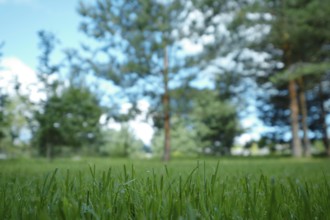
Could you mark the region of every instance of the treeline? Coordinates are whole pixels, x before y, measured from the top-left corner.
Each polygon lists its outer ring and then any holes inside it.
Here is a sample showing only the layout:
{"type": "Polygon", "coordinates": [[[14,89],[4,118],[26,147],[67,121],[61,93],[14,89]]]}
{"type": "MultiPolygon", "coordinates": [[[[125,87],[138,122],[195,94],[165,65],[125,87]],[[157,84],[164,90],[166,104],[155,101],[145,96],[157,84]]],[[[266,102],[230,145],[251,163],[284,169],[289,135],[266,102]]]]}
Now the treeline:
{"type": "Polygon", "coordinates": [[[237,137],[245,131],[239,121],[250,114],[249,110],[252,105],[258,110],[259,117],[268,128],[259,142],[260,147],[273,146],[277,143],[290,143],[293,157],[311,156],[313,146],[318,141],[322,141],[326,154],[330,155],[330,149],[327,131],[330,65],[329,59],[330,45],[330,5],[321,0],[304,1],[300,0],[256,0],[252,1],[238,0],[185,0],[169,1],[147,0],[120,1],[100,0],[95,2],[79,1],[78,12],[82,18],[79,30],[91,40],[87,43],[82,42],[81,48],[65,50],[63,62],[53,64],[51,57],[57,43],[55,35],[43,31],[39,33],[41,54],[37,73],[45,98],[34,104],[28,97],[20,95],[20,85],[15,85],[16,98],[6,96],[5,89],[1,88],[1,151],[6,151],[18,141],[20,128],[27,127],[33,136],[27,145],[35,146],[36,154],[52,157],[62,153],[67,149],[73,152],[84,150],[89,153],[126,156],[150,150],[125,128],[120,131],[104,129],[109,120],[126,123],[141,113],[137,102],[147,100],[150,105],[148,115],[152,119],[156,131],[152,144],[153,153],[161,155],[164,160],[169,160],[171,154],[178,155],[220,154],[228,155],[237,137]],[[118,93],[103,103],[99,90],[90,84],[90,76],[105,80],[118,89],[118,93]],[[124,114],[120,109],[119,97],[123,98],[133,106],[124,114]]]}

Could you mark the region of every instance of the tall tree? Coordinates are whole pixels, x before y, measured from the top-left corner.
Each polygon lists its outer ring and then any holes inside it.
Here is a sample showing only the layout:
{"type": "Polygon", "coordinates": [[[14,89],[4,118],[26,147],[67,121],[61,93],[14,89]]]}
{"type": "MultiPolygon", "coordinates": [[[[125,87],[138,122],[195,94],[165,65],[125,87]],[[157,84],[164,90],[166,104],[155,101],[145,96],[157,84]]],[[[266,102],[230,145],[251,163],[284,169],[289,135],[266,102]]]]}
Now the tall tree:
{"type": "Polygon", "coordinates": [[[55,148],[66,146],[77,148],[87,145],[91,146],[100,143],[101,135],[100,125],[99,121],[104,109],[100,105],[100,101],[96,95],[84,84],[83,78],[79,77],[81,69],[77,69],[74,62],[70,59],[70,53],[67,54],[69,72],[68,74],[69,84],[66,88],[60,75],[60,67],[64,64],[59,64],[53,65],[51,61],[51,56],[56,46],[57,38],[51,33],[42,31],[38,33],[40,38],[40,47],[42,51],[38,73],[38,77],[42,84],[42,90],[45,95],[45,99],[35,105],[39,106],[35,112],[34,117],[38,125],[34,133],[34,139],[39,146],[40,154],[46,156],[51,159],[55,156],[55,148]]]}
{"type": "MultiPolygon", "coordinates": [[[[320,30],[328,30],[328,22],[322,22],[328,19],[326,15],[329,10],[329,6],[322,1],[317,0],[309,1],[287,1],[279,0],[275,1],[261,0],[255,1],[243,10],[237,16],[240,30],[250,30],[264,24],[271,28],[264,35],[261,41],[255,40],[252,44],[255,49],[267,51],[273,61],[268,63],[268,70],[263,71],[261,78],[265,78],[265,84],[268,88],[277,89],[278,86],[269,82],[270,76],[277,75],[275,78],[279,77],[283,79],[287,86],[287,92],[289,99],[290,121],[291,127],[293,155],[298,157],[302,155],[301,141],[299,135],[299,117],[302,116],[302,127],[304,131],[305,146],[308,147],[307,132],[307,114],[308,116],[305,94],[303,78],[307,75],[317,75],[323,69],[325,60],[321,58],[324,54],[323,48],[329,43],[329,32],[320,30]],[[300,109],[298,103],[298,99],[300,99],[300,109]],[[300,83],[300,88],[298,89],[300,83]]],[[[309,150],[306,147],[305,152],[309,150]]]]}
{"type": "Polygon", "coordinates": [[[319,97],[320,113],[320,121],[323,139],[323,143],[325,147],[327,152],[326,152],[329,157],[330,157],[330,142],[328,136],[328,127],[326,121],[327,113],[324,106],[325,101],[325,93],[323,87],[324,87],[322,81],[319,85],[318,93],[319,97]]]}
{"type": "Polygon", "coordinates": [[[33,128],[33,134],[37,142],[39,147],[39,151],[41,155],[47,156],[47,158],[52,159],[54,152],[54,147],[52,139],[57,139],[57,136],[51,132],[51,129],[55,127],[54,122],[51,118],[45,118],[42,116],[57,117],[51,113],[47,113],[48,109],[52,109],[48,102],[50,100],[58,95],[58,89],[60,86],[60,81],[58,76],[60,65],[51,63],[51,56],[53,53],[57,44],[58,44],[58,40],[54,34],[50,32],[42,31],[38,31],[39,43],[39,47],[41,50],[41,54],[39,57],[39,63],[37,75],[38,79],[42,83],[42,88],[41,90],[46,97],[41,101],[39,108],[34,111],[34,118],[38,125],[33,128]]]}
{"type": "MultiPolygon", "coordinates": [[[[284,52],[283,56],[286,56],[290,63],[284,63],[286,67],[284,72],[278,76],[286,79],[289,83],[290,88],[292,88],[294,84],[299,87],[298,94],[298,98],[300,102],[301,122],[304,135],[303,139],[304,147],[304,154],[308,155],[310,151],[309,147],[307,118],[308,114],[307,110],[308,108],[305,96],[308,87],[305,86],[305,79],[309,77],[319,78],[319,74],[324,75],[326,71],[330,69],[329,61],[324,59],[330,51],[324,51],[324,47],[330,43],[330,31],[319,31],[322,30],[328,30],[330,20],[326,14],[330,12],[330,7],[322,1],[315,0],[310,2],[300,1],[279,2],[282,7],[280,20],[273,25],[275,31],[283,30],[282,38],[277,37],[279,40],[277,45],[280,46],[281,43],[285,45],[282,49],[284,52]]],[[[291,97],[291,103],[295,101],[291,97]]]]}
{"type": "Polygon", "coordinates": [[[299,100],[301,112],[301,121],[303,132],[303,154],[308,157],[309,156],[311,156],[311,145],[310,140],[308,136],[308,130],[309,132],[307,118],[308,118],[308,114],[307,103],[305,93],[305,87],[303,78],[299,78],[298,81],[299,88],[298,93],[299,100]]]}
{"type": "Polygon", "coordinates": [[[81,24],[81,30],[88,36],[97,40],[101,46],[96,51],[94,57],[89,61],[94,72],[103,77],[112,80],[113,83],[125,89],[131,102],[136,103],[141,97],[147,97],[155,108],[161,106],[162,117],[165,135],[164,144],[164,155],[163,159],[167,162],[170,158],[170,120],[171,116],[170,99],[171,89],[180,85],[180,81],[184,75],[180,74],[180,69],[184,64],[182,57],[182,52],[180,58],[180,44],[182,25],[186,14],[185,5],[185,1],[132,0],[134,1],[125,0],[121,1],[101,0],[89,4],[81,1],[78,10],[85,20],[81,24]]]}

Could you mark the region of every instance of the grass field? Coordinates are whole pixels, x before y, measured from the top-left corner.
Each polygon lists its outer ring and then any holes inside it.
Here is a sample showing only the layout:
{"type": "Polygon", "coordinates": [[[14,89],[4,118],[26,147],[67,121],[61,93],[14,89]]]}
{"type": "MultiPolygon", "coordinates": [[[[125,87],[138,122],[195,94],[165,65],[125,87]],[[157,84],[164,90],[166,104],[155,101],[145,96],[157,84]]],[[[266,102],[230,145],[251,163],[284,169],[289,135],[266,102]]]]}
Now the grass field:
{"type": "Polygon", "coordinates": [[[276,159],[258,158],[254,159],[232,159],[174,160],[166,165],[157,161],[136,161],[108,159],[83,159],[79,161],[74,161],[67,159],[58,159],[51,162],[40,160],[0,161],[0,219],[330,219],[330,160],[322,159],[307,159],[297,160],[288,158],[276,159]]]}

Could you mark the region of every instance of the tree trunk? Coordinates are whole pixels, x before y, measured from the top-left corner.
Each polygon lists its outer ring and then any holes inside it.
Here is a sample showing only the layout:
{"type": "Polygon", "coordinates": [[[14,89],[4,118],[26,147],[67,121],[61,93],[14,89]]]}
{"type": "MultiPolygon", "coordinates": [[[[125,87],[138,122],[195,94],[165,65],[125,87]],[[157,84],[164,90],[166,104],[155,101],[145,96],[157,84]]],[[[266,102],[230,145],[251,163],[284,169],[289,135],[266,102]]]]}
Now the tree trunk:
{"type": "Polygon", "coordinates": [[[305,94],[304,82],[302,78],[300,78],[298,79],[299,87],[300,87],[298,91],[299,91],[299,98],[301,110],[302,121],[303,135],[303,145],[304,149],[303,150],[304,156],[308,157],[311,156],[311,145],[310,141],[308,137],[308,129],[307,120],[308,116],[306,99],[305,94]]]}
{"type": "Polygon", "coordinates": [[[330,145],[327,132],[326,114],[326,112],[324,108],[324,101],[323,92],[322,81],[319,86],[319,96],[320,100],[321,118],[322,127],[323,139],[323,143],[326,149],[326,153],[330,158],[330,145]]]}
{"type": "Polygon", "coordinates": [[[169,161],[170,159],[170,111],[169,101],[170,99],[169,95],[168,80],[168,57],[167,48],[165,45],[164,52],[164,60],[163,81],[164,87],[163,104],[164,124],[164,155],[163,160],[165,161],[169,161]]]}
{"type": "Polygon", "coordinates": [[[290,80],[289,84],[290,104],[290,110],[291,112],[290,117],[291,121],[292,137],[292,152],[293,156],[297,157],[301,157],[302,155],[301,142],[299,136],[299,109],[298,105],[296,87],[296,83],[294,80],[290,80]]]}

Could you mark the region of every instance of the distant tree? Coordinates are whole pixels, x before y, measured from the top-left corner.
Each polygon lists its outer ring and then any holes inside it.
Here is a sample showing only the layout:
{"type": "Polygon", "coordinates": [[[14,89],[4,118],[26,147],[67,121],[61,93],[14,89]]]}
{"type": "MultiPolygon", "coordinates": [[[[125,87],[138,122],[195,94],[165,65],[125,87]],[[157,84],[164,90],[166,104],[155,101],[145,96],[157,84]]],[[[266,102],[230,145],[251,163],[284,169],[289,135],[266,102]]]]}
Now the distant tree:
{"type": "MultiPolygon", "coordinates": [[[[172,119],[172,134],[171,138],[172,144],[172,149],[171,149],[173,157],[195,157],[201,153],[201,147],[199,143],[199,138],[197,135],[197,131],[192,126],[192,122],[189,122],[186,117],[182,118],[175,116],[172,119]]],[[[154,135],[152,141],[152,149],[153,155],[157,157],[162,155],[163,144],[164,138],[164,133],[162,129],[158,129],[154,135]]]]}
{"type": "MultiPolygon", "coordinates": [[[[9,134],[9,130],[10,120],[8,116],[8,112],[6,111],[6,107],[7,107],[9,103],[9,99],[8,94],[7,95],[4,91],[4,88],[0,88],[0,150],[4,150],[6,147],[5,145],[9,143],[5,143],[5,140],[8,138],[9,134]]],[[[3,43],[0,43],[0,63],[1,65],[1,61],[2,55],[3,55],[1,51],[3,46],[3,43]]],[[[0,65],[0,70],[1,70],[1,66],[0,65]]]]}
{"type": "Polygon", "coordinates": [[[10,121],[9,131],[10,133],[10,138],[13,146],[17,147],[21,147],[28,142],[27,137],[28,136],[30,136],[25,132],[28,132],[28,124],[26,120],[25,115],[31,113],[29,108],[21,101],[20,97],[16,95],[12,95],[8,104],[6,107],[6,111],[8,112],[8,116],[7,116],[10,121]]]}
{"type": "Polygon", "coordinates": [[[133,157],[138,155],[142,153],[144,145],[142,141],[137,138],[129,128],[128,126],[124,125],[123,125],[119,131],[115,130],[109,129],[102,131],[102,135],[104,136],[103,142],[100,148],[100,152],[102,155],[106,155],[112,157],[133,157]]]}
{"type": "Polygon", "coordinates": [[[7,107],[9,103],[9,99],[8,95],[2,93],[1,89],[0,91],[0,150],[4,150],[3,151],[7,148],[6,144],[7,145],[11,142],[8,142],[8,138],[10,138],[10,118],[8,110],[7,112],[7,107]]]}
{"type": "Polygon", "coordinates": [[[50,158],[54,156],[54,148],[59,147],[68,146],[74,149],[78,149],[83,146],[94,147],[101,143],[101,130],[99,121],[104,109],[100,106],[98,98],[86,88],[76,87],[70,87],[68,88],[64,88],[60,94],[49,97],[44,106],[43,111],[36,113],[36,119],[39,125],[35,137],[37,142],[40,147],[40,152],[42,155],[46,155],[50,158]]]}
{"type": "Polygon", "coordinates": [[[14,154],[16,156],[26,150],[27,142],[25,138],[24,134],[28,129],[27,123],[24,116],[29,111],[26,107],[21,101],[19,97],[12,94],[8,94],[0,91],[0,151],[3,151],[9,154],[14,154]]]}
{"type": "MultiPolygon", "coordinates": [[[[27,141],[22,138],[22,134],[27,131],[27,123],[25,119],[25,115],[28,111],[27,106],[23,103],[18,95],[13,93],[7,93],[13,90],[17,92],[20,88],[20,85],[17,83],[8,84],[6,88],[0,88],[0,151],[4,151],[9,154],[13,154],[22,153],[22,150],[26,150],[25,145],[26,147],[27,141]]],[[[0,43],[0,71],[2,70],[1,61],[2,55],[1,50],[5,43],[0,43]]],[[[3,79],[0,75],[0,81],[3,79]]]]}
{"type": "MultiPolygon", "coordinates": [[[[211,154],[228,154],[230,149],[233,145],[234,140],[242,131],[239,124],[238,110],[236,106],[232,101],[234,94],[231,90],[231,84],[225,84],[230,80],[225,78],[226,76],[231,77],[230,74],[222,74],[221,84],[217,79],[216,88],[212,89],[198,89],[185,85],[172,91],[172,97],[171,102],[173,117],[172,123],[173,127],[172,142],[172,152],[177,156],[193,156],[204,152],[204,150],[211,154]]],[[[154,116],[154,122],[157,128],[155,136],[152,144],[155,149],[156,154],[159,154],[160,145],[160,141],[163,140],[161,120],[154,116]]]]}
{"type": "Polygon", "coordinates": [[[111,80],[114,84],[119,86],[125,90],[129,95],[130,102],[135,103],[142,97],[148,97],[153,109],[162,112],[161,117],[163,121],[164,131],[164,160],[170,160],[170,121],[171,115],[170,100],[171,90],[180,86],[182,78],[185,78],[190,73],[180,74],[182,67],[186,65],[183,58],[184,56],[180,48],[180,41],[182,37],[183,22],[187,13],[185,0],[171,1],[146,0],[120,1],[102,0],[95,3],[88,4],[81,1],[79,7],[79,13],[83,16],[84,20],[81,25],[81,30],[89,36],[97,40],[101,46],[94,54],[93,60],[89,60],[93,69],[98,75],[111,80]]]}
{"type": "Polygon", "coordinates": [[[40,154],[50,158],[54,157],[56,147],[68,146],[77,149],[87,145],[90,147],[97,145],[101,140],[101,133],[99,120],[104,109],[101,107],[99,98],[84,84],[82,79],[77,80],[73,80],[72,76],[73,72],[76,73],[72,68],[72,64],[67,66],[69,70],[68,76],[70,84],[65,86],[60,76],[60,68],[64,64],[51,64],[51,56],[58,41],[52,33],[42,31],[38,33],[40,40],[40,46],[42,53],[39,59],[38,78],[42,85],[42,90],[46,97],[40,103],[36,103],[37,107],[34,111],[34,120],[37,122],[34,131],[34,141],[39,146],[40,154]]]}
{"type": "Polygon", "coordinates": [[[205,90],[200,93],[199,97],[196,101],[196,105],[194,109],[193,115],[195,123],[194,122],[194,127],[196,130],[201,143],[204,150],[208,148],[210,149],[212,154],[230,154],[230,149],[233,145],[234,141],[234,138],[240,134],[241,130],[238,119],[238,115],[234,106],[230,102],[219,99],[219,96],[213,91],[205,90]]]}

